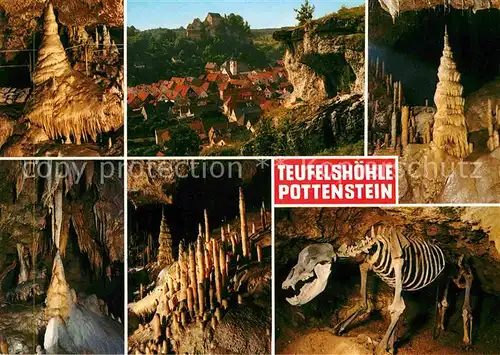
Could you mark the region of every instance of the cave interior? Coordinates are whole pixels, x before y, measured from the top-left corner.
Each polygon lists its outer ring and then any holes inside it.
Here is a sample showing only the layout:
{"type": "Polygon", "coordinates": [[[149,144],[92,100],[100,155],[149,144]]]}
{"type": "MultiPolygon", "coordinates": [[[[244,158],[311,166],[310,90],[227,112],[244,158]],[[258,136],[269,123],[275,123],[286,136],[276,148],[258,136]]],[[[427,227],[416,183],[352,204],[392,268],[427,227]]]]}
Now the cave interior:
{"type": "Polygon", "coordinates": [[[368,275],[368,296],[374,306],[372,313],[351,324],[342,335],[335,335],[333,329],[360,301],[360,258],[338,258],[333,264],[326,289],[312,300],[301,306],[292,306],[284,299],[291,296],[280,286],[296,263],[299,252],[305,247],[314,243],[332,243],[335,251],[344,242],[351,246],[363,238],[373,224],[379,223],[395,226],[399,225],[422,234],[443,249],[448,264],[440,278],[421,290],[402,293],[406,307],[396,330],[395,352],[402,354],[438,353],[443,354],[496,354],[499,345],[497,320],[500,304],[500,285],[494,275],[498,272],[500,264],[497,251],[493,242],[488,240],[488,232],[469,223],[458,222],[456,218],[464,211],[443,208],[437,213],[422,212],[415,208],[382,210],[377,208],[355,209],[280,209],[276,211],[276,309],[276,353],[308,353],[371,354],[373,350],[371,342],[379,342],[391,322],[387,308],[393,300],[394,290],[371,271],[368,275]],[[433,339],[436,311],[436,300],[442,295],[447,275],[456,276],[456,262],[459,255],[464,255],[472,269],[474,276],[471,293],[471,301],[473,317],[472,346],[463,345],[462,307],[466,293],[452,283],[448,295],[449,307],[446,314],[445,331],[440,333],[438,339],[433,339]]]}

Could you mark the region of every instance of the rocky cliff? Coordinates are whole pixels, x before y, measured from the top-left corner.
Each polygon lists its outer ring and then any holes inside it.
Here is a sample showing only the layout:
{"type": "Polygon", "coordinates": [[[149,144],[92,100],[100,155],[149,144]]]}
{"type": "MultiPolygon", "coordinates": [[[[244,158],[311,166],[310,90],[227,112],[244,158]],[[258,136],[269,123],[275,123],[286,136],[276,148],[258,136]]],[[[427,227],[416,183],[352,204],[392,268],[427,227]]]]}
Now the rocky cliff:
{"type": "Polygon", "coordinates": [[[350,9],[343,8],[338,12],[310,22],[295,28],[276,31],[273,35],[274,39],[283,42],[288,46],[284,59],[285,66],[289,74],[289,78],[294,87],[294,91],[291,98],[292,102],[301,99],[307,102],[316,102],[331,98],[341,93],[363,93],[364,81],[364,6],[350,9]]]}

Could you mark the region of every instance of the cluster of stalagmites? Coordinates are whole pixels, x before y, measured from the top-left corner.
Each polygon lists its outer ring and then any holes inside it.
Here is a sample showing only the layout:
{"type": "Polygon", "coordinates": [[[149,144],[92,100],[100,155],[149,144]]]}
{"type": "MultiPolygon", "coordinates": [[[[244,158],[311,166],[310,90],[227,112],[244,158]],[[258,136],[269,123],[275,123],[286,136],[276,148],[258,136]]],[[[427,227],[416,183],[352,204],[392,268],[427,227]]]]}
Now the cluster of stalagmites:
{"type": "Polygon", "coordinates": [[[61,138],[68,144],[73,143],[79,144],[91,140],[96,142],[99,134],[118,130],[123,124],[123,106],[121,96],[117,89],[104,90],[90,78],[72,68],[58,34],[58,27],[52,6],[50,3],[46,9],[43,30],[44,34],[42,44],[39,50],[38,61],[32,75],[34,87],[26,104],[25,115],[30,122],[43,128],[48,137],[55,140],[61,138]]]}
{"type": "MultiPolygon", "coordinates": [[[[428,144],[432,142],[436,147],[457,158],[462,159],[466,158],[473,150],[472,144],[468,142],[468,133],[464,109],[465,103],[463,96],[463,87],[460,83],[461,74],[458,72],[451,48],[449,43],[447,29],[445,29],[443,54],[440,60],[440,65],[438,71],[438,82],[434,97],[437,111],[434,115],[434,123],[426,122],[424,132],[418,133],[413,108],[403,105],[402,86],[401,82],[392,82],[392,74],[386,76],[383,62],[381,74],[379,68],[379,62],[378,57],[375,66],[376,78],[384,78],[387,90],[387,96],[391,96],[392,89],[393,105],[391,121],[391,133],[386,133],[383,144],[379,139],[375,144],[375,149],[388,148],[394,149],[398,154],[409,144],[418,143],[428,144]],[[398,136],[398,120],[400,124],[400,136],[398,136]]],[[[489,135],[488,142],[488,147],[491,152],[500,145],[491,103],[487,119],[489,135]]],[[[375,101],[375,115],[379,109],[379,102],[375,101]]],[[[499,117],[499,109],[497,108],[495,117],[499,117]]],[[[428,106],[428,100],[426,100],[426,109],[428,106]]]]}
{"type": "MultiPolygon", "coordinates": [[[[251,237],[260,233],[253,223],[251,236],[248,232],[243,192],[240,188],[240,205],[241,235],[231,231],[230,224],[225,228],[221,226],[220,238],[211,236],[208,221],[208,214],[205,209],[205,226],[199,225],[199,235],[196,243],[188,245],[180,243],[177,261],[167,266],[168,276],[161,279],[162,284],[157,286],[155,295],[149,294],[144,299],[153,296],[156,311],[151,322],[144,325],[139,325],[139,331],[150,328],[154,338],[145,343],[130,344],[129,353],[144,354],[160,353],[165,354],[179,352],[181,335],[190,327],[198,327],[203,331],[213,332],[234,299],[240,304],[244,302],[244,295],[238,290],[239,286],[235,277],[239,268],[250,262],[255,258],[254,251],[258,262],[262,262],[262,247],[258,244],[252,246],[251,237]]],[[[268,228],[264,204],[261,210],[261,218],[262,230],[268,228]]],[[[144,316],[152,309],[145,309],[141,306],[144,316]]],[[[161,237],[165,230],[163,217],[161,237]]]]}

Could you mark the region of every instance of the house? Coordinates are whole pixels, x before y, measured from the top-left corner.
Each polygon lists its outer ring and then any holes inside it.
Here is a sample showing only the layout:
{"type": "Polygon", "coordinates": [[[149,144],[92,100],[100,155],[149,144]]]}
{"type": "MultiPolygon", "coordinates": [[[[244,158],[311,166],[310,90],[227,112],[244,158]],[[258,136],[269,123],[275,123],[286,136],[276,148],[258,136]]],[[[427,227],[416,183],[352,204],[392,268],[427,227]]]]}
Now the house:
{"type": "Polygon", "coordinates": [[[202,141],[206,140],[208,137],[206,133],[203,121],[199,120],[191,122],[187,125],[197,133],[202,141]]]}
{"type": "Polygon", "coordinates": [[[195,18],[192,23],[187,26],[186,34],[188,38],[195,39],[201,39],[202,35],[204,31],[204,26],[200,19],[199,18],[195,18]]]}
{"type": "Polygon", "coordinates": [[[208,73],[216,73],[214,72],[218,71],[218,65],[216,63],[212,62],[208,62],[205,67],[205,71],[208,73]]]}
{"type": "Polygon", "coordinates": [[[164,144],[168,141],[171,140],[171,136],[169,130],[167,129],[156,129],[155,132],[155,137],[156,145],[160,145],[160,146],[164,144]]]}
{"type": "Polygon", "coordinates": [[[238,103],[232,111],[230,116],[228,117],[229,121],[233,122],[237,122],[239,126],[245,126],[249,120],[253,126],[260,118],[261,111],[259,107],[251,103],[238,103]]]}

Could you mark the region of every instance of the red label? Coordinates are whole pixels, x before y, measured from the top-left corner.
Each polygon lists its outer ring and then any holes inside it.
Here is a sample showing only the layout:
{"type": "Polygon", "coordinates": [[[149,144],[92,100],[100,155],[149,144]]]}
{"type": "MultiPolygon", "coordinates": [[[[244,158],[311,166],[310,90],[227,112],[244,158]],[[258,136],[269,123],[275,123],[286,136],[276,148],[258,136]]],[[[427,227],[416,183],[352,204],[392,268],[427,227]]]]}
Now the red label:
{"type": "Polygon", "coordinates": [[[290,159],[276,159],[274,163],[275,205],[359,205],[396,204],[396,158],[322,158],[302,159],[292,158],[290,159]]]}

